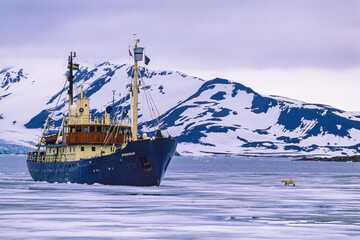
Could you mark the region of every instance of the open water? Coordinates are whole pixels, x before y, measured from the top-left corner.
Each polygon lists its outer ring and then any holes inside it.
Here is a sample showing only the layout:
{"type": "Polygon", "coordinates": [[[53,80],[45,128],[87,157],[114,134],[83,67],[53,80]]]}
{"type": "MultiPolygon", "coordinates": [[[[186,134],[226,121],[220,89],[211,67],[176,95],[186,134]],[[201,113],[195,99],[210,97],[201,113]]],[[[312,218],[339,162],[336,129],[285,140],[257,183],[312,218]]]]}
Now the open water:
{"type": "Polygon", "coordinates": [[[41,182],[33,182],[26,169],[25,156],[16,156],[0,155],[0,239],[172,239],[360,239],[360,163],[344,162],[340,163],[330,162],[297,162],[286,159],[262,158],[194,158],[178,157],[174,158],[160,187],[139,187],[45,183],[41,182]],[[284,178],[295,178],[296,186],[285,187],[280,181],[284,178]]]}

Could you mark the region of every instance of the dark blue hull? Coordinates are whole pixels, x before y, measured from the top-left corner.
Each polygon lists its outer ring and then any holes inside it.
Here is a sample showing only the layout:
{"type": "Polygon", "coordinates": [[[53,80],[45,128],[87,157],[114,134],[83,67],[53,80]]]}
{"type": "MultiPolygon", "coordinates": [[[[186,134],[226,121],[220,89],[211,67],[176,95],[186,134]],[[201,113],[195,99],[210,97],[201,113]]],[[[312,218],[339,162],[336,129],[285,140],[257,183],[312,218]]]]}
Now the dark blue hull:
{"type": "Polygon", "coordinates": [[[155,186],[159,186],[162,179],[166,171],[167,167],[175,153],[177,143],[172,138],[158,138],[154,140],[142,140],[129,142],[124,149],[119,150],[112,154],[69,162],[55,162],[49,163],[33,161],[28,156],[27,164],[30,174],[34,181],[63,182],[81,183],[92,184],[97,183],[111,185],[155,186]]]}

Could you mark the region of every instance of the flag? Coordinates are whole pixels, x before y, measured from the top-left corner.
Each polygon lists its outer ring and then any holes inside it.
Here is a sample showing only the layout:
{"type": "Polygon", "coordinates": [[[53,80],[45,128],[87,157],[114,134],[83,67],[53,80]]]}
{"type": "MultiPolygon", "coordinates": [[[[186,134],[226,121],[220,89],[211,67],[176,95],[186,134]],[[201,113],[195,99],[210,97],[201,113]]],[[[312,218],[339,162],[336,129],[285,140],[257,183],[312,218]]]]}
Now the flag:
{"type": "MultiPolygon", "coordinates": [[[[79,70],[79,64],[73,64],[72,68],[75,70],[79,70]]],[[[68,69],[70,69],[70,62],[68,62],[68,69]]]]}
{"type": "Polygon", "coordinates": [[[145,54],[145,64],[148,65],[150,61],[150,57],[149,59],[145,54]]]}
{"type": "Polygon", "coordinates": [[[79,64],[73,64],[73,69],[78,70],[79,70],[79,64]]]}
{"type": "Polygon", "coordinates": [[[130,50],[130,44],[128,48],[129,54],[132,58],[133,56],[130,50]]]}

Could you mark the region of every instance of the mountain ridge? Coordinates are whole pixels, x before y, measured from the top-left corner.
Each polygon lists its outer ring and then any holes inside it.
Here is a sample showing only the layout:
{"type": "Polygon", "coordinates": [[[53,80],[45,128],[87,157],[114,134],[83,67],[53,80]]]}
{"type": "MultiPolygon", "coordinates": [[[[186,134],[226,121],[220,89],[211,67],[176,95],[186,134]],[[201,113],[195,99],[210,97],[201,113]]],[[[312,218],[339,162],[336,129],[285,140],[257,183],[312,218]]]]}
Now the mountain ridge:
{"type": "MultiPolygon", "coordinates": [[[[360,116],[356,113],[347,112],[327,105],[319,104],[311,104],[279,96],[265,96],[242,84],[224,79],[218,78],[206,81],[200,78],[190,76],[177,71],[156,71],[141,67],[140,72],[141,91],[150,92],[158,106],[163,129],[167,131],[179,142],[178,153],[182,155],[242,155],[295,156],[314,155],[318,156],[351,155],[360,153],[360,145],[356,142],[360,137],[360,116]]],[[[19,117],[11,112],[11,106],[6,106],[6,99],[20,98],[23,102],[27,101],[19,92],[26,92],[25,96],[29,96],[31,92],[41,91],[42,80],[32,78],[24,68],[4,68],[0,73],[0,84],[7,82],[6,86],[0,88],[0,130],[2,142],[0,146],[7,144],[25,145],[35,141],[40,129],[48,116],[53,116],[53,123],[59,125],[68,105],[66,95],[67,88],[55,90],[55,87],[47,92],[45,96],[37,98],[32,97],[36,108],[30,114],[19,117]],[[18,84],[18,92],[9,87],[18,84]],[[10,78],[15,80],[9,81],[9,73],[16,77],[10,78]],[[10,115],[15,120],[9,121],[10,115]],[[34,82],[40,82],[37,86],[34,82]]],[[[132,71],[131,65],[125,64],[114,64],[107,61],[96,65],[84,64],[75,75],[75,84],[84,86],[84,95],[91,98],[91,114],[98,115],[104,112],[104,106],[111,104],[111,93],[113,89],[127,89],[131,81],[132,71]]],[[[154,120],[142,105],[147,101],[140,98],[139,117],[139,132],[149,132],[148,127],[153,127],[154,120]]],[[[129,109],[129,93],[125,91],[116,98],[115,105],[118,114],[122,115],[120,109],[129,109]]],[[[64,81],[66,76],[61,76],[64,81]]],[[[79,95],[78,91],[75,96],[79,95]]]]}

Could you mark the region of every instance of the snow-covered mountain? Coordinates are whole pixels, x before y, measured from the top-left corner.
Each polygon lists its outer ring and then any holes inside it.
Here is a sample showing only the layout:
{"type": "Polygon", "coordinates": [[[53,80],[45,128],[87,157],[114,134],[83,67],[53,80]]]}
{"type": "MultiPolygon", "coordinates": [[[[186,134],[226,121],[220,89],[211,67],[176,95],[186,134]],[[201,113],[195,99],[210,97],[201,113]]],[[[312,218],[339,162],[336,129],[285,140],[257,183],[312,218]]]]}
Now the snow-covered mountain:
{"type": "MultiPolygon", "coordinates": [[[[233,155],[352,155],[360,152],[360,114],[347,112],[324,105],[307,103],[276,96],[264,96],[239,83],[218,78],[208,81],[173,71],[155,71],[141,67],[141,90],[139,112],[140,132],[147,132],[154,124],[154,118],[146,103],[154,99],[156,107],[152,106],[160,115],[160,121],[164,129],[179,142],[178,153],[185,155],[230,154],[233,155]]],[[[48,80],[36,74],[29,74],[26,68],[5,68],[0,71],[0,152],[10,152],[32,142],[36,142],[46,118],[50,115],[55,125],[59,125],[68,107],[67,98],[66,73],[48,80]]],[[[90,106],[92,115],[102,114],[106,107],[111,105],[114,96],[116,113],[120,116],[123,109],[129,109],[129,86],[131,82],[132,70],[130,65],[119,65],[105,62],[97,65],[80,63],[81,69],[75,73],[75,85],[78,86],[76,94],[79,94],[80,85],[84,87],[84,95],[91,98],[90,106]]]]}

